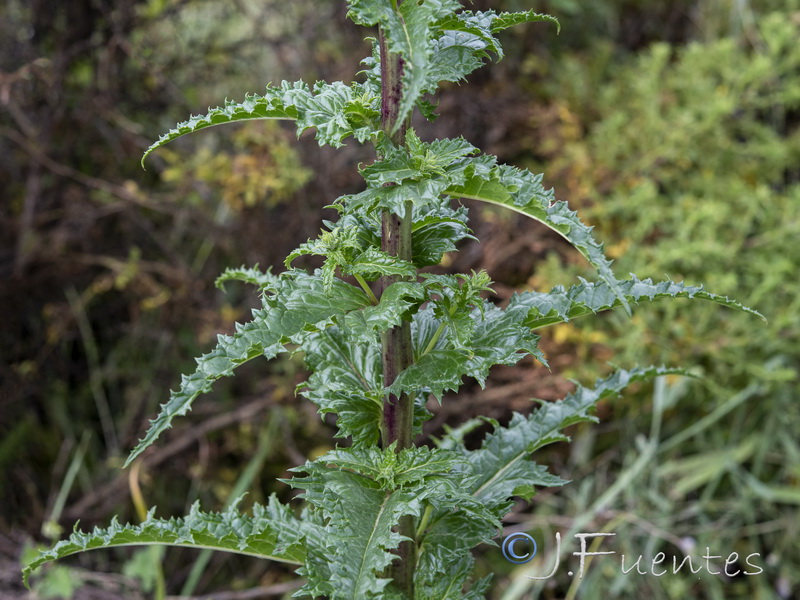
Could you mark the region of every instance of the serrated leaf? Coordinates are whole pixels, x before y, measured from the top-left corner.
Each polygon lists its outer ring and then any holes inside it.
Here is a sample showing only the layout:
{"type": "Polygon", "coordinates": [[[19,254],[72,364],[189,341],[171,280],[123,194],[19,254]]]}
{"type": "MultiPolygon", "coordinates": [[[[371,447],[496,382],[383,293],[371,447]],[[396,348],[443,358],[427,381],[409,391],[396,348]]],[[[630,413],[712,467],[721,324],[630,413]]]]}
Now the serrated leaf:
{"type": "Polygon", "coordinates": [[[494,34],[514,25],[529,22],[548,21],[558,25],[558,21],[553,17],[531,11],[515,13],[504,13],[498,14],[494,11],[463,11],[457,14],[449,15],[436,24],[437,33],[424,90],[427,94],[434,92],[442,81],[458,82],[484,64],[484,59],[488,57],[490,52],[495,54],[498,60],[503,58],[502,46],[494,34]]]}
{"type": "Polygon", "coordinates": [[[431,393],[440,401],[444,392],[458,390],[464,376],[474,377],[482,387],[493,365],[513,365],[529,354],[546,365],[546,359],[538,347],[539,336],[532,333],[526,319],[530,308],[523,303],[513,299],[508,308],[503,309],[487,302],[466,315],[473,323],[468,337],[440,336],[434,344],[433,339],[443,322],[435,316],[435,307],[430,305],[419,311],[412,322],[412,337],[416,362],[400,373],[388,391],[393,394],[408,393],[431,393]]]}
{"type": "Polygon", "coordinates": [[[474,566],[474,560],[470,554],[466,553],[449,560],[446,568],[438,569],[423,566],[415,571],[415,600],[484,600],[492,577],[488,576],[469,585],[474,566]]]}
{"type": "Polygon", "coordinates": [[[430,207],[428,214],[424,216],[417,214],[412,227],[412,261],[418,268],[439,264],[444,254],[457,250],[456,243],[464,239],[475,239],[467,225],[467,215],[465,207],[451,208],[447,199],[442,199],[442,205],[430,207]]]}
{"type": "Polygon", "coordinates": [[[611,261],[605,256],[602,245],[593,238],[590,228],[580,221],[575,211],[570,210],[566,202],[556,201],[552,190],[545,190],[542,184],[542,175],[537,175],[505,165],[499,165],[493,168],[489,177],[476,175],[462,185],[458,185],[448,188],[443,192],[451,196],[476,200],[509,208],[536,220],[558,233],[573,245],[590,263],[597,270],[600,277],[614,292],[624,309],[630,314],[630,310],[611,267],[611,261]]]}
{"type": "Polygon", "coordinates": [[[455,469],[463,470],[468,467],[467,460],[457,452],[440,449],[432,449],[424,446],[407,448],[399,451],[393,445],[382,450],[375,447],[338,449],[329,452],[316,460],[320,463],[332,465],[339,468],[351,471],[368,478],[377,483],[384,490],[400,489],[407,487],[425,485],[431,477],[449,473],[455,469]]]}
{"type": "Polygon", "coordinates": [[[517,12],[510,13],[506,12],[501,13],[491,22],[491,30],[493,34],[519,24],[535,22],[548,22],[557,25],[557,32],[560,32],[560,22],[554,17],[547,14],[537,13],[532,10],[527,11],[517,12]]]}
{"type": "Polygon", "coordinates": [[[404,393],[414,393],[427,391],[440,401],[445,391],[456,391],[461,384],[469,358],[465,350],[443,349],[430,351],[400,373],[390,387],[386,388],[388,393],[398,396],[404,393]]]}
{"type": "Polygon", "coordinates": [[[199,504],[195,502],[188,516],[168,519],[154,518],[154,508],[140,525],[120,524],[114,519],[108,528],[96,528],[90,533],[75,531],[69,538],[58,543],[50,550],[44,552],[23,568],[23,576],[26,586],[30,574],[44,563],[77,553],[95,549],[135,545],[163,545],[196,548],[208,548],[293,564],[302,564],[305,558],[304,529],[303,523],[294,518],[286,506],[281,506],[273,495],[266,507],[258,504],[254,505],[252,516],[240,513],[236,507],[238,501],[221,513],[204,513],[199,508],[199,504]]]}
{"type": "MultiPolygon", "coordinates": [[[[565,322],[581,316],[615,308],[621,306],[621,301],[605,282],[582,282],[566,289],[559,286],[547,293],[533,292],[524,292],[518,296],[518,302],[530,307],[527,320],[528,326],[534,329],[557,323],[565,322]]],[[[706,300],[737,310],[749,313],[764,319],[763,315],[754,310],[726,297],[706,292],[702,286],[691,286],[684,283],[665,280],[654,284],[651,279],[641,280],[632,275],[630,280],[621,280],[617,282],[617,288],[631,305],[666,298],[690,298],[706,300]]]]}
{"type": "Polygon", "coordinates": [[[277,276],[271,273],[271,268],[264,272],[260,271],[257,264],[251,268],[247,268],[243,266],[238,268],[226,268],[224,272],[216,278],[214,286],[222,290],[224,288],[224,284],[230,281],[238,281],[248,283],[254,285],[263,291],[273,285],[277,280],[277,276]]]}
{"type": "Polygon", "coordinates": [[[360,254],[354,258],[352,262],[342,265],[342,269],[349,274],[364,276],[368,280],[372,281],[384,276],[397,276],[411,278],[416,277],[416,268],[413,263],[401,259],[375,247],[369,247],[360,254]]]}
{"type": "Polygon", "coordinates": [[[265,310],[253,310],[253,321],[243,325],[237,324],[234,335],[218,335],[218,344],[213,351],[197,359],[198,366],[193,374],[182,377],[180,389],[172,392],[169,401],[161,406],[161,412],[152,422],[145,436],[131,453],[126,461],[127,466],[170,427],[174,417],[186,414],[197,396],[210,390],[213,383],[219,378],[232,375],[234,370],[242,364],[259,356],[270,359],[283,351],[285,343],[298,343],[311,332],[330,326],[335,318],[370,304],[369,300],[363,291],[337,279],[328,290],[320,277],[296,271],[283,274],[272,286],[273,295],[264,297],[265,310]]]}
{"type": "Polygon", "coordinates": [[[353,598],[381,598],[391,580],[382,576],[383,570],[396,558],[390,551],[396,548],[405,538],[393,530],[402,516],[408,515],[419,516],[422,502],[414,493],[404,490],[384,491],[372,480],[357,473],[327,468],[319,463],[308,463],[293,470],[308,472],[308,477],[291,479],[291,486],[305,490],[303,497],[321,511],[325,521],[325,536],[329,574],[327,585],[312,581],[313,591],[317,594],[322,591],[333,600],[349,600],[353,598]]]}
{"type": "Polygon", "coordinates": [[[147,149],[141,159],[142,165],[149,154],[158,148],[180,137],[208,127],[226,123],[246,120],[265,119],[296,120],[299,115],[293,99],[298,95],[309,94],[308,86],[302,82],[291,84],[283,81],[279,88],[268,86],[264,95],[254,94],[246,96],[243,102],[228,101],[221,107],[210,109],[207,114],[192,116],[189,120],[182,122],[161,137],[147,149]]]}
{"type": "Polygon", "coordinates": [[[617,395],[631,383],[667,374],[685,374],[684,370],[659,367],[648,367],[629,370],[620,370],[608,377],[597,381],[593,390],[580,386],[562,401],[542,403],[537,410],[527,417],[515,412],[508,426],[497,428],[486,437],[480,449],[466,454],[478,479],[473,489],[475,495],[488,501],[502,501],[518,493],[528,501],[533,494],[533,486],[545,486],[562,485],[564,481],[546,472],[545,468],[530,461],[531,454],[541,447],[559,441],[569,441],[562,429],[580,422],[598,420],[590,413],[598,402],[605,398],[617,395]]]}
{"type": "Polygon", "coordinates": [[[307,383],[301,388],[302,394],[319,407],[321,414],[333,413],[337,415],[338,437],[352,437],[354,446],[376,444],[380,437],[380,424],[382,417],[383,384],[380,351],[377,344],[354,343],[335,326],[307,337],[301,347],[305,354],[305,361],[312,373],[307,383]]]}
{"type": "Polygon", "coordinates": [[[221,107],[210,109],[206,114],[193,116],[188,120],[179,124],[161,137],[146,150],[142,158],[142,165],[149,154],[158,148],[178,138],[211,126],[238,121],[269,119],[292,120],[297,122],[298,134],[309,128],[316,128],[318,143],[340,147],[346,137],[353,136],[362,143],[377,133],[379,118],[378,106],[379,100],[378,91],[368,84],[355,83],[348,87],[341,82],[328,83],[318,82],[312,90],[303,81],[291,83],[285,81],[278,87],[268,86],[263,95],[256,94],[248,95],[243,102],[228,101],[221,107]]]}
{"type": "Polygon", "coordinates": [[[391,328],[399,325],[406,316],[411,308],[422,303],[425,297],[425,291],[420,283],[398,282],[392,284],[384,290],[377,305],[350,312],[341,319],[341,326],[347,330],[351,343],[368,343],[375,340],[377,335],[391,328]]]}

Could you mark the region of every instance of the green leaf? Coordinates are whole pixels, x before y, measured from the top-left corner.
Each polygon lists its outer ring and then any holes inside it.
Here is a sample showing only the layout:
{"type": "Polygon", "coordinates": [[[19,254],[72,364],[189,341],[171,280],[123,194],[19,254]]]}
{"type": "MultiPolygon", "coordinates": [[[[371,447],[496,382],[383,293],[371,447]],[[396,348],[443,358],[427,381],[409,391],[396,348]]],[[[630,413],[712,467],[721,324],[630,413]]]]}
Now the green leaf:
{"type": "Polygon", "coordinates": [[[353,472],[328,468],[317,461],[292,470],[308,472],[308,477],[292,479],[289,483],[294,487],[305,490],[303,497],[321,512],[324,522],[328,578],[324,581],[312,581],[300,591],[316,596],[324,594],[333,600],[359,598],[384,598],[384,591],[391,580],[381,575],[395,557],[390,551],[396,548],[404,538],[393,530],[401,518],[406,515],[420,516],[421,500],[415,493],[406,490],[384,491],[375,481],[353,472]]]}
{"type": "Polygon", "coordinates": [[[182,136],[208,127],[230,122],[258,119],[270,119],[293,120],[298,119],[298,112],[293,99],[298,95],[309,94],[308,86],[302,82],[291,84],[283,81],[280,88],[268,86],[264,95],[253,94],[246,96],[243,102],[228,101],[221,107],[210,109],[207,114],[192,116],[189,120],[182,122],[161,137],[146,150],[141,160],[142,165],[149,154],[158,148],[182,136]]]}
{"type": "Polygon", "coordinates": [[[121,525],[114,519],[108,528],[96,528],[90,533],[75,531],[69,538],[58,543],[50,550],[44,552],[23,568],[23,576],[26,586],[30,574],[44,563],[84,551],[121,546],[140,545],[164,545],[197,548],[208,548],[293,564],[302,564],[305,558],[304,537],[304,525],[293,517],[288,508],[279,504],[273,495],[266,506],[254,504],[252,516],[241,514],[236,507],[238,501],[222,513],[205,513],[200,511],[198,503],[194,504],[189,514],[185,517],[166,519],[154,518],[154,508],[149,512],[145,521],[139,525],[121,525]]]}
{"type": "Polygon", "coordinates": [[[449,473],[455,469],[468,467],[466,460],[457,452],[439,449],[432,449],[424,446],[407,448],[397,452],[394,446],[384,449],[379,449],[375,447],[338,449],[332,451],[317,459],[319,463],[332,465],[358,474],[368,478],[377,483],[384,490],[400,489],[413,486],[425,486],[431,477],[449,473]]]}
{"type": "Polygon", "coordinates": [[[436,38],[425,83],[423,87],[425,93],[434,93],[441,81],[459,82],[469,74],[483,65],[490,52],[496,54],[498,60],[503,58],[502,46],[494,34],[514,25],[529,22],[548,21],[558,25],[558,21],[553,17],[533,11],[497,14],[493,11],[477,12],[465,11],[449,15],[436,24],[436,38]]]}
{"type": "Polygon", "coordinates": [[[158,148],[180,137],[208,127],[226,123],[249,120],[268,119],[296,120],[299,134],[309,128],[316,128],[318,143],[340,147],[346,137],[353,136],[362,143],[377,134],[379,119],[379,92],[369,84],[355,83],[348,87],[341,82],[328,83],[322,82],[316,83],[312,91],[305,82],[284,82],[278,87],[268,86],[264,95],[253,94],[246,96],[243,102],[228,101],[221,107],[210,109],[207,114],[194,116],[163,135],[146,150],[142,158],[142,165],[149,154],[158,148]]]}
{"type": "Polygon", "coordinates": [[[422,216],[425,211],[421,210],[416,211],[412,228],[412,261],[418,268],[439,264],[445,252],[452,252],[457,250],[456,243],[464,239],[475,239],[467,226],[467,212],[465,207],[451,208],[447,199],[442,199],[440,206],[430,206],[426,215],[422,216]]]}
{"type": "Polygon", "coordinates": [[[435,316],[436,308],[430,304],[416,314],[412,322],[412,337],[416,362],[400,373],[387,392],[395,394],[406,393],[430,393],[440,400],[445,391],[455,391],[460,387],[463,376],[474,377],[483,387],[492,365],[513,365],[529,354],[546,365],[546,359],[538,347],[539,336],[532,333],[526,322],[530,307],[513,298],[507,309],[502,309],[488,302],[464,315],[472,321],[470,328],[451,321],[462,330],[459,336],[436,336],[441,329],[443,321],[435,316]]]}
{"type": "MultiPolygon", "coordinates": [[[[526,324],[534,329],[557,323],[565,322],[581,316],[619,307],[621,302],[612,289],[604,282],[591,283],[582,280],[581,283],[565,289],[559,286],[547,293],[533,292],[524,292],[515,297],[521,305],[530,307],[526,324]]],[[[700,286],[691,286],[683,283],[666,280],[654,284],[651,279],[640,280],[632,275],[630,280],[619,280],[616,287],[630,304],[638,304],[665,298],[686,298],[707,300],[737,310],[749,313],[764,319],[760,313],[726,297],[707,292],[700,286]]]]}
{"type": "Polygon", "coordinates": [[[510,13],[506,12],[501,13],[491,22],[491,30],[493,34],[516,25],[524,23],[539,22],[545,21],[557,25],[557,32],[560,32],[560,22],[552,15],[536,13],[532,10],[527,11],[510,13]]]}
{"type": "MultiPolygon", "coordinates": [[[[352,584],[354,566],[361,560],[364,542],[372,538],[387,539],[388,522],[368,531],[363,522],[371,523],[379,501],[382,506],[391,506],[397,521],[402,514],[419,515],[424,506],[426,512],[420,523],[420,564],[415,574],[422,593],[434,594],[441,589],[436,580],[450,578],[452,595],[439,597],[457,597],[467,579],[472,563],[465,551],[484,540],[489,541],[501,529],[496,507],[486,505],[471,494],[472,482],[470,466],[466,458],[456,452],[424,447],[413,447],[396,452],[393,446],[382,450],[376,448],[335,450],[313,462],[292,470],[309,473],[307,477],[294,479],[289,483],[306,491],[304,495],[307,501],[321,510],[325,516],[327,533],[331,540],[329,551],[330,563],[329,581],[333,581],[333,574],[338,571],[346,575],[341,582],[326,589],[317,584],[314,590],[317,594],[332,594],[343,591],[341,598],[360,598],[367,588],[358,589],[352,584]],[[352,506],[348,499],[354,497],[363,503],[359,506],[352,506]],[[456,573],[452,572],[454,565],[466,561],[456,573]],[[403,503],[409,504],[405,510],[401,508],[403,503]],[[355,520],[363,528],[357,530],[355,520]]],[[[382,596],[378,590],[386,583],[372,580],[377,597],[392,597],[384,587],[382,596]]],[[[376,572],[383,563],[370,566],[376,572]]],[[[478,583],[475,589],[483,589],[483,583],[478,583]]],[[[395,538],[390,542],[395,545],[399,540],[395,538]]]]}
{"type": "Polygon", "coordinates": [[[437,33],[436,23],[460,8],[460,3],[455,0],[419,0],[404,2],[395,10],[390,0],[351,0],[349,15],[356,23],[367,26],[378,25],[383,32],[390,52],[399,55],[404,59],[403,72],[403,92],[396,126],[399,127],[409,117],[412,110],[423,93],[428,76],[437,33]]]}
{"type": "Polygon", "coordinates": [[[383,386],[380,350],[377,344],[355,343],[337,327],[332,327],[308,337],[301,347],[305,354],[305,362],[312,373],[307,383],[299,387],[302,394],[319,407],[321,414],[337,413],[338,437],[352,436],[354,446],[376,444],[380,437],[380,425],[382,417],[383,386]]]}
{"type": "Polygon", "coordinates": [[[506,165],[499,165],[493,168],[488,178],[477,174],[462,185],[457,185],[447,189],[444,193],[457,197],[477,200],[509,208],[536,220],[558,233],[573,245],[594,266],[602,280],[606,282],[620,300],[626,311],[630,313],[627,302],[618,287],[616,278],[611,268],[611,261],[605,256],[602,245],[593,239],[590,228],[580,221],[575,211],[570,210],[565,201],[555,201],[553,190],[545,190],[542,184],[542,174],[538,175],[506,165]]]}
{"type": "Polygon", "coordinates": [[[226,268],[224,272],[216,278],[214,286],[222,290],[224,288],[224,284],[230,281],[238,281],[248,283],[254,285],[263,291],[273,285],[277,280],[277,276],[273,275],[270,268],[265,272],[260,271],[257,264],[251,268],[247,268],[243,266],[238,268],[226,268]]]}
{"type": "Polygon", "coordinates": [[[486,600],[492,576],[490,575],[469,585],[474,566],[474,560],[468,552],[461,552],[451,558],[448,556],[446,567],[438,569],[428,565],[428,561],[424,559],[415,573],[415,600],[486,600]]]}
{"type": "Polygon", "coordinates": [[[580,386],[562,401],[542,403],[537,410],[527,417],[515,412],[508,426],[497,428],[486,437],[480,449],[472,452],[464,451],[473,467],[473,471],[478,478],[473,489],[475,495],[487,501],[501,501],[517,495],[529,500],[533,495],[535,486],[548,486],[561,485],[566,482],[546,472],[545,468],[529,461],[531,454],[543,446],[556,442],[570,440],[561,430],[571,425],[586,421],[598,421],[590,412],[600,400],[617,395],[631,383],[667,374],[685,374],[684,370],[659,367],[648,367],[618,371],[606,378],[597,381],[593,390],[580,386]]]}
{"type": "Polygon", "coordinates": [[[341,321],[342,327],[347,330],[351,343],[361,343],[374,341],[378,335],[391,328],[399,325],[413,307],[418,306],[422,303],[425,297],[424,289],[420,283],[398,282],[392,284],[384,290],[377,305],[349,312],[341,321]]]}
{"type": "Polygon", "coordinates": [[[197,359],[198,366],[193,374],[182,377],[180,388],[172,392],[169,401],[161,406],[161,412],[151,423],[149,430],[126,460],[126,467],[171,426],[172,418],[187,414],[196,396],[209,392],[214,381],[224,376],[231,376],[238,366],[259,356],[272,358],[284,350],[284,344],[301,342],[309,333],[330,326],[335,318],[371,304],[364,292],[338,279],[327,290],[320,276],[291,270],[278,278],[272,287],[273,295],[264,297],[264,310],[253,310],[253,320],[244,325],[236,324],[236,332],[232,335],[218,336],[218,344],[213,351],[197,359]]]}

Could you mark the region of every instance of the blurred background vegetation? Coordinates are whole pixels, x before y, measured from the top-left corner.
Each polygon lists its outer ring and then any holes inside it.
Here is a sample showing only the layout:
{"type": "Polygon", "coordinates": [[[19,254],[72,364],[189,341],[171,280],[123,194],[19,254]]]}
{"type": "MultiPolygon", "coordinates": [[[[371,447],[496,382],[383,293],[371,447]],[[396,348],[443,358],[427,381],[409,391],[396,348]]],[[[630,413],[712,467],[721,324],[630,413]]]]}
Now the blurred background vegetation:
{"type": "MultiPolygon", "coordinates": [[[[246,502],[290,495],[274,478],[333,444],[331,427],[292,391],[304,377],[301,361],[288,359],[243,367],[235,380],[221,381],[133,472],[120,471],[121,462],[192,360],[259,302],[251,290],[231,286],[225,294],[212,287],[216,274],[229,265],[279,266],[287,252],[317,232],[324,205],[360,186],[355,166],[371,157],[353,143],[337,153],[272,122],[207,130],[158,152],[142,172],[138,158],[153,139],[186,116],[281,80],[352,80],[368,50],[339,0],[69,0],[9,0],[0,7],[0,453],[0,597],[145,598],[161,588],[166,594],[221,598],[290,597],[293,575],[282,566],[181,550],[94,552],[46,569],[30,594],[21,588],[18,564],[35,544],[52,544],[80,519],[82,527],[138,518],[137,501],[158,506],[160,516],[183,514],[196,499],[216,510],[246,490],[246,502]]],[[[477,413],[505,420],[514,411],[530,411],[532,397],[555,400],[570,390],[569,378],[588,383],[615,365],[661,363],[693,367],[702,379],[659,382],[601,407],[602,424],[573,431],[574,442],[537,457],[573,484],[541,493],[532,507],[520,505],[508,519],[508,531],[529,531],[540,541],[540,554],[528,565],[512,568],[493,547],[480,550],[480,569],[496,573],[492,598],[790,599],[800,595],[800,397],[800,0],[474,0],[473,9],[549,11],[562,21],[562,35],[541,24],[508,33],[506,60],[443,92],[439,120],[427,129],[427,138],[460,135],[504,161],[542,172],[604,240],[619,272],[698,283],[761,310],[768,324],[713,306],[677,301],[555,328],[543,342],[553,370],[527,362],[517,369],[497,368],[486,391],[468,382],[459,398],[447,398],[428,428],[432,434],[477,413]],[[610,548],[630,556],[701,557],[708,547],[717,556],[760,554],[758,576],[620,574],[618,557],[596,557],[582,580],[566,576],[569,542],[562,545],[563,566],[556,576],[536,587],[525,575],[549,573],[556,531],[616,532],[610,548]]],[[[470,217],[480,244],[470,243],[438,267],[445,271],[487,267],[500,300],[521,288],[543,289],[592,276],[576,254],[531,222],[476,208],[470,217]]]]}

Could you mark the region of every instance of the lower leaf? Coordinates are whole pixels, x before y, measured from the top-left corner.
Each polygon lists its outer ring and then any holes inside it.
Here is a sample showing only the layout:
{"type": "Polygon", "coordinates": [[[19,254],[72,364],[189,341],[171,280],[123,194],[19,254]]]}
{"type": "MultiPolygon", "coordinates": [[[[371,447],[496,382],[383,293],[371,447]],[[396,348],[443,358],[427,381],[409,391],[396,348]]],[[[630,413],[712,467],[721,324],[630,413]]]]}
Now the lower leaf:
{"type": "Polygon", "coordinates": [[[89,550],[122,546],[163,545],[218,550],[300,565],[305,560],[304,523],[295,519],[286,506],[281,506],[273,495],[267,506],[254,505],[252,517],[241,513],[236,509],[237,501],[222,513],[203,513],[196,502],[187,516],[167,519],[154,518],[154,508],[149,512],[146,520],[139,525],[121,524],[115,518],[107,528],[95,528],[90,534],[75,530],[69,538],[58,543],[51,549],[43,552],[23,568],[23,579],[26,587],[31,573],[45,563],[89,550]]]}

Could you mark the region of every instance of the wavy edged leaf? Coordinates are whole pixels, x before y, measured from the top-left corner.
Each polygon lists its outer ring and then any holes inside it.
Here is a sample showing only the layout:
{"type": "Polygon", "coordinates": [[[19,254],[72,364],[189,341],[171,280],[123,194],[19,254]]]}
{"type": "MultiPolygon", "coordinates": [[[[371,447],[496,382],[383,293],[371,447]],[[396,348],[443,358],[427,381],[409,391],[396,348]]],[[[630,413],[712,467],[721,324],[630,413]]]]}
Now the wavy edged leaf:
{"type": "Polygon", "coordinates": [[[319,82],[311,89],[303,81],[291,83],[283,81],[279,87],[268,86],[264,95],[255,94],[247,95],[242,102],[228,101],[221,107],[210,109],[206,114],[193,116],[163,135],[146,150],[141,160],[143,166],[148,155],[158,148],[180,137],[211,126],[240,121],[266,119],[293,120],[297,122],[298,134],[309,128],[316,128],[318,143],[340,147],[346,137],[353,136],[361,143],[376,135],[378,119],[378,92],[369,84],[354,83],[350,87],[340,82],[327,83],[319,82]]]}
{"type": "MultiPolygon", "coordinates": [[[[621,303],[615,292],[604,282],[582,282],[566,289],[559,286],[547,293],[533,292],[523,292],[516,297],[521,304],[530,307],[526,324],[533,329],[557,323],[562,323],[581,316],[619,307],[621,303]]],[[[706,300],[765,319],[760,313],[731,299],[705,291],[702,286],[691,286],[684,283],[665,280],[654,284],[650,278],[642,280],[633,275],[630,280],[621,280],[617,282],[617,288],[631,305],[667,298],[685,298],[706,300]]]]}
{"type": "Polygon", "coordinates": [[[431,393],[440,401],[444,392],[458,390],[464,376],[474,377],[482,387],[493,365],[514,365],[527,355],[532,355],[543,364],[548,364],[538,345],[539,336],[532,333],[526,322],[529,307],[513,298],[508,307],[504,309],[487,302],[463,315],[472,325],[468,328],[461,324],[461,319],[452,322],[461,328],[461,334],[436,336],[443,326],[443,320],[435,317],[435,307],[430,305],[419,311],[412,320],[412,337],[416,362],[400,373],[393,384],[387,391],[394,394],[407,393],[431,393]]]}
{"type": "Polygon", "coordinates": [[[243,266],[238,268],[226,268],[224,272],[216,278],[214,285],[219,289],[223,290],[225,283],[232,281],[237,281],[251,284],[256,286],[262,292],[276,283],[278,276],[273,275],[270,268],[265,272],[259,270],[257,263],[254,267],[248,268],[243,266]]]}
{"type": "Polygon", "coordinates": [[[538,175],[506,165],[498,165],[491,170],[488,178],[477,174],[463,184],[448,188],[444,193],[457,197],[481,201],[505,207],[537,220],[562,236],[580,252],[598,272],[601,279],[606,282],[613,291],[626,311],[630,314],[629,306],[617,284],[617,280],[611,268],[611,261],[605,256],[602,245],[593,238],[592,229],[580,221],[575,211],[570,210],[566,202],[555,200],[552,189],[546,191],[542,184],[542,174],[538,175]]]}
{"type": "Polygon", "coordinates": [[[507,427],[498,427],[486,437],[480,449],[465,453],[473,467],[473,472],[478,478],[473,489],[475,495],[487,501],[502,501],[516,495],[528,500],[535,494],[534,486],[546,486],[561,485],[566,482],[546,472],[545,468],[530,461],[531,454],[541,447],[556,442],[570,439],[561,431],[568,426],[587,421],[597,422],[591,412],[599,401],[618,394],[631,383],[669,374],[687,374],[685,370],[660,367],[648,367],[629,370],[620,370],[608,377],[597,381],[593,389],[580,386],[563,400],[555,402],[544,402],[528,418],[516,412],[507,427]]]}
{"type": "MultiPolygon", "coordinates": [[[[552,16],[531,11],[498,14],[492,10],[476,12],[464,11],[447,16],[435,25],[435,42],[423,92],[434,93],[441,81],[458,82],[483,65],[490,52],[495,54],[498,60],[503,59],[503,49],[495,34],[514,25],[544,21],[556,24],[560,30],[560,23],[552,16]]],[[[423,113],[429,120],[432,115],[423,113]]]]}
{"type": "Polygon", "coordinates": [[[188,516],[168,519],[155,518],[153,508],[141,525],[120,524],[114,518],[108,528],[96,528],[90,533],[75,531],[69,538],[58,543],[50,550],[42,552],[38,557],[24,567],[23,576],[26,587],[30,574],[44,563],[89,550],[122,546],[141,545],[163,545],[203,549],[207,548],[299,565],[305,560],[304,526],[302,522],[295,519],[287,507],[281,505],[273,495],[266,506],[255,504],[252,516],[240,513],[236,508],[238,501],[222,513],[204,513],[199,508],[199,503],[194,503],[188,516]]]}
{"type": "Polygon", "coordinates": [[[231,376],[237,367],[259,356],[269,359],[284,351],[285,343],[299,343],[312,332],[330,326],[335,318],[371,304],[364,291],[337,279],[327,287],[321,277],[298,271],[284,273],[271,286],[274,295],[264,297],[264,309],[253,310],[253,320],[243,325],[237,323],[234,335],[220,335],[215,350],[196,359],[198,367],[192,375],[182,376],[180,389],[171,392],[169,401],[161,406],[161,411],[151,424],[145,436],[131,453],[125,463],[126,467],[169,428],[174,417],[185,415],[191,408],[192,403],[200,394],[209,392],[214,382],[222,377],[231,376]]]}
{"type": "Polygon", "coordinates": [[[332,599],[371,598],[384,598],[391,580],[383,576],[383,571],[396,557],[390,551],[396,549],[405,538],[393,530],[401,517],[408,515],[419,516],[421,509],[421,499],[415,494],[406,490],[384,491],[372,480],[356,473],[328,468],[316,461],[291,470],[308,472],[309,476],[288,481],[292,486],[305,490],[303,497],[320,511],[324,520],[324,540],[327,545],[322,562],[311,565],[313,571],[327,574],[324,580],[316,577],[300,590],[313,596],[325,595],[332,599]]]}
{"type": "Polygon", "coordinates": [[[142,167],[147,156],[160,147],[180,137],[208,127],[226,123],[248,120],[263,119],[294,120],[298,118],[298,111],[292,98],[299,94],[311,94],[306,83],[300,82],[290,84],[283,82],[280,88],[268,86],[264,95],[254,94],[246,96],[244,102],[228,101],[221,107],[210,109],[207,114],[191,116],[189,120],[180,123],[168,132],[164,134],[146,150],[141,160],[142,167]]]}

